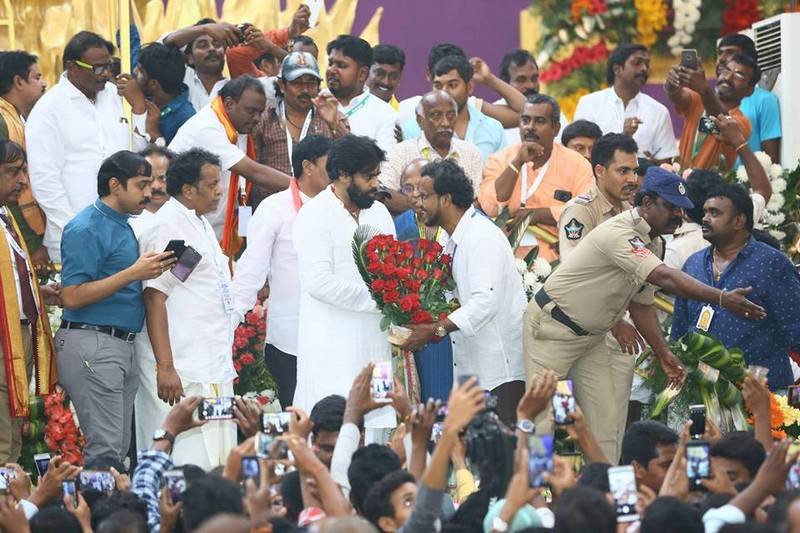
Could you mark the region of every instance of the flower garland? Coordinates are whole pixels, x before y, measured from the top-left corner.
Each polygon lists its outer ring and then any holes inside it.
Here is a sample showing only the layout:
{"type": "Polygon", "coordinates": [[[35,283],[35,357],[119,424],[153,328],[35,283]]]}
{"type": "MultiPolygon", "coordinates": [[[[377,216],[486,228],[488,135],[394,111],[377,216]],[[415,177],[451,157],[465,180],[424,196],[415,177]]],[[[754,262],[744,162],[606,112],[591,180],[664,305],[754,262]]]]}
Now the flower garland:
{"type": "Polygon", "coordinates": [[[748,28],[755,22],[761,19],[761,15],[758,0],[724,0],[724,7],[722,15],[723,26],[722,29],[722,35],[738,32],[743,29],[748,28]]]}
{"type": "Polygon", "coordinates": [[[543,258],[536,257],[530,265],[524,259],[516,258],[516,264],[517,270],[522,278],[523,284],[526,294],[527,300],[530,301],[543,285],[547,278],[551,274],[553,266],[543,258]]]}
{"type": "Polygon", "coordinates": [[[605,41],[601,41],[592,46],[576,46],[572,55],[563,61],[552,61],[548,67],[540,73],[540,81],[545,84],[559,81],[570,75],[576,70],[588,65],[594,64],[607,59],[610,53],[605,41]]]}
{"type": "Polygon", "coordinates": [[[800,437],[800,410],[789,405],[786,396],[771,394],[771,426],[773,429],[773,436],[776,438],[785,438],[786,435],[793,439],[800,437]],[[779,409],[781,416],[781,423],[778,427],[775,423],[779,419],[773,409],[779,409]],[[782,433],[783,437],[778,436],[782,433]],[[777,436],[776,429],[778,430],[777,436]]]}
{"type": "Polygon", "coordinates": [[[607,5],[605,0],[573,0],[571,8],[572,20],[577,23],[585,13],[592,16],[604,13],[607,11],[607,5]]]}
{"type": "Polygon", "coordinates": [[[673,0],[673,10],[674,14],[673,25],[675,32],[668,40],[667,43],[672,54],[676,56],[680,54],[681,49],[688,45],[692,42],[697,23],[701,17],[701,0],[673,0]]]}
{"type": "Polygon", "coordinates": [[[62,456],[63,460],[73,465],[83,465],[84,458],[82,451],[86,438],[81,434],[69,402],[63,390],[59,389],[44,398],[44,411],[47,421],[44,431],[44,441],[53,454],[62,456]]]}
{"type": "Polygon", "coordinates": [[[636,23],[637,31],[637,41],[649,48],[656,42],[659,32],[667,25],[667,6],[663,0],[635,0],[634,4],[637,10],[637,19],[636,23]]]}
{"type": "MultiPolygon", "coordinates": [[[[770,180],[773,192],[767,204],[761,221],[754,221],[758,227],[763,227],[777,240],[782,241],[787,237],[786,232],[781,229],[788,216],[784,209],[786,202],[785,194],[787,190],[786,170],[778,164],[773,164],[769,156],[764,151],[757,151],[755,155],[770,180]]],[[[736,180],[741,184],[749,185],[748,177],[744,165],[740,165],[736,172],[736,180]]]]}

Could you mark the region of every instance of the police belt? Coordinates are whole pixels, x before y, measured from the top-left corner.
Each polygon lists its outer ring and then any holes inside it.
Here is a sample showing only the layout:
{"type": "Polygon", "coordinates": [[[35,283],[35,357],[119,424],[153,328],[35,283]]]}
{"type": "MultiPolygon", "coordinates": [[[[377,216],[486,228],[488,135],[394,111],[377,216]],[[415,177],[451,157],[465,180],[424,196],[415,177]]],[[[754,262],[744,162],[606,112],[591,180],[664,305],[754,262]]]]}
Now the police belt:
{"type": "MultiPolygon", "coordinates": [[[[578,325],[565,314],[555,303],[549,312],[553,319],[564,325],[574,332],[578,336],[586,336],[590,334],[578,325]]],[[[537,304],[543,309],[552,300],[542,287],[535,295],[534,298],[537,304]]]]}

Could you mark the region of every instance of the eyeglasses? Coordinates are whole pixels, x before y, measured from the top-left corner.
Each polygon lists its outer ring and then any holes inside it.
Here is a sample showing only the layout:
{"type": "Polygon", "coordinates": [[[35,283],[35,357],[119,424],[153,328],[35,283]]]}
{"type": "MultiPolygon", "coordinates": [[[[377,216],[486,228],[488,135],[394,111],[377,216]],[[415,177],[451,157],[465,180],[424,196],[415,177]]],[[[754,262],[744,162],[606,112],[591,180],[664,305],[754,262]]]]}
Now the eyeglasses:
{"type": "Polygon", "coordinates": [[[95,75],[99,76],[106,72],[112,73],[114,66],[114,62],[102,65],[92,65],[79,60],[73,60],[74,64],[84,69],[92,71],[95,75]]]}
{"type": "Polygon", "coordinates": [[[734,71],[730,69],[726,66],[723,65],[718,68],[717,73],[717,77],[730,75],[732,73],[733,77],[740,81],[748,81],[744,74],[738,71],[734,71]]]}
{"type": "Polygon", "coordinates": [[[408,196],[412,196],[420,193],[420,189],[418,187],[410,185],[404,185],[400,190],[403,195],[408,196]]]}

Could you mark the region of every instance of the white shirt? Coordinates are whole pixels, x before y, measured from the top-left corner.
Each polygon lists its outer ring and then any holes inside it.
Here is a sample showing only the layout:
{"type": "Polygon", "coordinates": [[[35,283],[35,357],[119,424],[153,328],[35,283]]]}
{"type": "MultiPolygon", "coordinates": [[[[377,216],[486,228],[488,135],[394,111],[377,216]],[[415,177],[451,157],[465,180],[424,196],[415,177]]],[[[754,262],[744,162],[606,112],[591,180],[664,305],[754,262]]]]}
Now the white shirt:
{"type": "MultiPolygon", "coordinates": [[[[233,339],[232,316],[226,311],[223,301],[223,287],[230,289],[230,274],[227,257],[223,254],[211,226],[204,216],[199,217],[175,198],[170,198],[155,215],[156,223],[143,233],[139,240],[141,253],[163,251],[170,240],[181,239],[202,255],[201,260],[185,282],[181,282],[169,270],[156,278],[144,282],[144,287],[155,289],[167,295],[166,305],[169,324],[169,337],[174,365],[179,376],[186,383],[231,383],[236,377],[231,354],[233,339]]],[[[151,359],[155,365],[155,358],[146,329],[142,334],[136,336],[135,342],[137,357],[151,359]]]]}
{"type": "MultiPolygon", "coordinates": [[[[233,281],[233,292],[238,322],[243,320],[245,315],[255,304],[257,293],[269,280],[270,292],[267,316],[266,342],[285,353],[297,355],[298,319],[300,300],[300,283],[296,253],[293,240],[293,230],[297,212],[290,188],[267,197],[259,204],[249,223],[247,246],[241,258],[237,261],[233,281]]],[[[310,198],[300,191],[300,197],[303,203],[309,202],[310,198]]]]}
{"type": "Polygon", "coordinates": [[[516,269],[514,256],[506,237],[489,218],[470,207],[461,218],[445,248],[452,256],[453,277],[456,285],[455,293],[462,306],[447,317],[460,329],[450,334],[453,349],[454,375],[477,374],[482,388],[490,390],[510,381],[526,379],[522,344],[523,314],[527,304],[521,278],[516,269]]]}
{"type": "MultiPolygon", "coordinates": [[[[519,127],[512,128],[508,128],[504,129],[507,142],[509,146],[517,144],[521,142],[519,127]]],[[[564,113],[560,112],[560,129],[553,142],[561,143],[561,136],[564,129],[570,122],[564,113]]],[[[503,97],[494,102],[494,104],[501,105],[506,105],[507,103],[503,97]]]]}
{"type": "Polygon", "coordinates": [[[192,66],[186,66],[183,83],[187,85],[189,92],[189,101],[195,109],[198,112],[208,104],[210,100],[218,93],[219,89],[227,83],[228,79],[224,78],[215,83],[210,92],[208,92],[192,66]]]}
{"type": "Polygon", "coordinates": [[[43,95],[35,105],[26,124],[26,143],[30,181],[33,193],[45,213],[47,221],[43,243],[47,248],[51,259],[59,263],[61,236],[66,223],[97,198],[97,174],[103,160],[118,151],[129,149],[129,126],[123,119],[122,102],[113,83],[107,83],[105,89],[97,93],[96,103],[92,102],[69,81],[64,73],[57,84],[43,95]]]}
{"type": "MultiPolygon", "coordinates": [[[[16,242],[10,228],[7,227],[4,222],[0,221],[0,225],[4,230],[10,256],[12,269],[14,277],[19,308],[19,315],[21,320],[29,318],[25,315],[22,301],[20,280],[15,258],[17,247],[16,242]]],[[[29,273],[36,272],[26,254],[22,253],[28,267],[29,273]]],[[[10,219],[12,215],[8,211],[4,206],[0,206],[0,213],[10,219]]],[[[33,290],[34,300],[39,308],[37,291],[33,290]]],[[[30,286],[34,287],[32,281],[30,286]]]]}
{"type": "Polygon", "coordinates": [[[351,134],[370,137],[376,142],[381,149],[388,153],[396,143],[394,129],[397,118],[397,114],[390,104],[371,94],[368,87],[364,86],[362,93],[351,100],[347,107],[339,105],[339,109],[349,121],[351,134]]]}
{"type": "Polygon", "coordinates": [[[637,117],[642,121],[633,136],[638,146],[640,157],[647,157],[646,152],[656,159],[665,159],[678,156],[678,149],[669,112],[665,106],[643,92],[639,92],[626,106],[616,93],[612,86],[586,95],[579,100],[574,116],[574,120],[584,119],[596,123],[604,133],[623,133],[625,118],[637,117]]]}
{"type": "Polygon", "coordinates": [[[230,142],[223,126],[210,106],[206,106],[199,111],[182,125],[169,145],[169,149],[176,153],[184,152],[192,148],[202,148],[220,157],[221,167],[220,185],[222,189],[222,195],[217,210],[213,213],[209,213],[206,217],[214,229],[218,239],[222,236],[231,173],[229,169],[246,157],[247,141],[247,136],[239,133],[236,145],[230,142]]]}
{"type": "MultiPolygon", "coordinates": [[[[331,394],[347,395],[355,377],[367,363],[390,360],[390,347],[386,332],[380,329],[381,315],[353,260],[352,241],[357,224],[329,187],[305,204],[297,215],[293,233],[301,285],[299,317],[297,361],[297,387],[293,404],[308,412],[319,399],[331,394]]],[[[371,207],[360,211],[358,224],[373,227],[378,233],[396,235],[393,220],[383,203],[376,201],[371,207]]],[[[383,408],[367,415],[365,422],[366,427],[395,427],[395,414],[392,408],[383,408]]]]}
{"type": "Polygon", "coordinates": [[[156,220],[155,214],[145,209],[140,215],[130,216],[128,220],[128,223],[131,227],[137,239],[150,227],[157,223],[156,220]]]}

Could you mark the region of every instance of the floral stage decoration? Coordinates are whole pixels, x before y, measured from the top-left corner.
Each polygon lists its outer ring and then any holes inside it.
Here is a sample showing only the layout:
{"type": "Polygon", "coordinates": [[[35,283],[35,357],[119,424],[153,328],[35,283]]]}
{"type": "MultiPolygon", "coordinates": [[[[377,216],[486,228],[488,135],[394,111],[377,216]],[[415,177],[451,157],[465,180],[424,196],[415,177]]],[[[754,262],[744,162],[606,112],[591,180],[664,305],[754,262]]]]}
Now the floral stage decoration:
{"type": "Polygon", "coordinates": [[[774,438],[779,439],[788,437],[797,440],[800,436],[800,410],[788,404],[787,397],[783,395],[775,394],[771,394],[771,425],[774,438]]]}
{"type": "Polygon", "coordinates": [[[275,400],[276,385],[266,366],[264,358],[264,350],[266,334],[266,307],[258,302],[245,316],[245,321],[235,330],[233,349],[233,364],[238,376],[234,383],[234,390],[235,394],[248,398],[257,400],[264,408],[275,400]]]}

